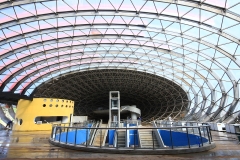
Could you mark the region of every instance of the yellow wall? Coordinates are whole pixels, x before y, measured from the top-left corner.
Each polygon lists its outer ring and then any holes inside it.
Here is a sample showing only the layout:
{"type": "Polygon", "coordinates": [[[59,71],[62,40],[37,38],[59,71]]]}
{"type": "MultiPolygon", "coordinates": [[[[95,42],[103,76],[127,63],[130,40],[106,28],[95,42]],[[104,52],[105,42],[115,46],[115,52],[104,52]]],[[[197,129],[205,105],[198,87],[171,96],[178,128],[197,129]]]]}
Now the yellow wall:
{"type": "Polygon", "coordinates": [[[65,116],[69,117],[67,119],[64,123],[69,123],[70,121],[70,114],[73,114],[74,108],[74,101],[63,99],[40,98],[39,98],[34,98],[33,101],[25,100],[21,99],[18,101],[17,110],[13,127],[13,130],[20,131],[42,130],[51,130],[52,126],[52,123],[35,124],[35,118],[41,116],[65,116]],[[22,123],[20,126],[20,121],[22,118],[22,123]],[[45,107],[42,106],[45,104],[45,107]],[[57,107],[55,106],[58,105],[57,107]]]}

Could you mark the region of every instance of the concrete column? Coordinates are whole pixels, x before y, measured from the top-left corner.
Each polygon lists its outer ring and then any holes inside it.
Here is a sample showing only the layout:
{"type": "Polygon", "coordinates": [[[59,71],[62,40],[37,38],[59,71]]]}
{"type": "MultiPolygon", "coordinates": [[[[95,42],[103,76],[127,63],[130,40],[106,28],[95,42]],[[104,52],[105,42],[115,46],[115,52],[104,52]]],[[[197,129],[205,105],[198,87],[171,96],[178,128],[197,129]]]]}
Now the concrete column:
{"type": "Polygon", "coordinates": [[[131,119],[133,120],[137,120],[137,114],[132,112],[131,113],[131,119]]]}

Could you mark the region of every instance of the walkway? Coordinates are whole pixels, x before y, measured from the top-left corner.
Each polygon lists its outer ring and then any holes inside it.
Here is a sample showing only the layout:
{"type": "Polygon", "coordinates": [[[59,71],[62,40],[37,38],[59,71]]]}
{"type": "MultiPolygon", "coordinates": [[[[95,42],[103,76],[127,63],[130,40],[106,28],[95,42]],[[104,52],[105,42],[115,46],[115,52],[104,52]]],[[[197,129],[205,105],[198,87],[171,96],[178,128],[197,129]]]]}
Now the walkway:
{"type": "Polygon", "coordinates": [[[116,160],[125,160],[134,159],[143,160],[166,159],[176,159],[180,160],[191,159],[240,159],[240,145],[237,144],[236,135],[219,132],[212,131],[213,139],[217,146],[215,149],[205,152],[192,154],[172,155],[137,155],[115,154],[95,153],[83,152],[65,149],[54,146],[48,143],[48,138],[51,132],[13,132],[9,132],[5,130],[0,131],[0,159],[2,158],[10,160],[15,158],[24,160],[28,158],[29,159],[39,158],[47,160],[54,160],[60,158],[69,159],[75,159],[80,158],[86,160],[96,159],[99,160],[111,159],[116,160]]]}

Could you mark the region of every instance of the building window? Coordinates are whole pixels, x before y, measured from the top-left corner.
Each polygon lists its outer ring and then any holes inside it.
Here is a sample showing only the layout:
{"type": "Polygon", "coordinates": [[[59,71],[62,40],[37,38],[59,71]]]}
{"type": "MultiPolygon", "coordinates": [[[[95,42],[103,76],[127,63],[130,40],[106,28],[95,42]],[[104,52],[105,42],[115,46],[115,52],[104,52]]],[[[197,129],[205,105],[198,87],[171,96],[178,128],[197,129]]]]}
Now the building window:
{"type": "Polygon", "coordinates": [[[55,106],[58,107],[58,105],[55,106]]]}
{"type": "Polygon", "coordinates": [[[52,104],[50,104],[49,107],[52,107],[52,104]]]}
{"type": "Polygon", "coordinates": [[[46,107],[46,104],[43,104],[43,107],[46,107]]]}

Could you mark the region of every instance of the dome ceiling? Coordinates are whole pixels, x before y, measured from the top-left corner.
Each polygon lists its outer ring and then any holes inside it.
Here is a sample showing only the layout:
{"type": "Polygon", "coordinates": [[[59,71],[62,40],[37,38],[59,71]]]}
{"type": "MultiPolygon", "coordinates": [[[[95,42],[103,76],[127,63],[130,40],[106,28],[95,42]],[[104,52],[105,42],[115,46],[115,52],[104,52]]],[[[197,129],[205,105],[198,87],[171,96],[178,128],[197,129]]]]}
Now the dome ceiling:
{"type": "Polygon", "coordinates": [[[195,119],[207,121],[222,121],[229,122],[238,120],[240,107],[239,101],[240,57],[240,0],[178,0],[174,1],[170,0],[118,0],[43,0],[34,1],[26,0],[0,0],[0,78],[1,99],[7,98],[11,95],[24,95],[33,97],[35,89],[45,82],[52,81],[58,77],[72,73],[85,71],[106,69],[111,70],[132,70],[152,74],[172,81],[180,86],[188,95],[190,104],[188,113],[184,119],[189,120],[195,119]]]}
{"type": "MultiPolygon", "coordinates": [[[[97,118],[99,115],[94,115],[94,111],[101,109],[109,110],[109,91],[120,91],[120,106],[129,105],[136,105],[140,109],[142,114],[141,116],[143,121],[147,121],[153,119],[163,119],[170,116],[173,118],[180,118],[182,112],[187,111],[189,104],[187,94],[182,88],[173,82],[164,78],[151,74],[142,72],[127,70],[113,69],[105,70],[95,70],[75,73],[62,76],[55,80],[46,83],[39,86],[35,92],[33,97],[42,97],[63,98],[70,99],[75,101],[75,110],[73,114],[87,116],[91,119],[97,118]]],[[[104,117],[108,119],[108,115],[104,117]]]]}

